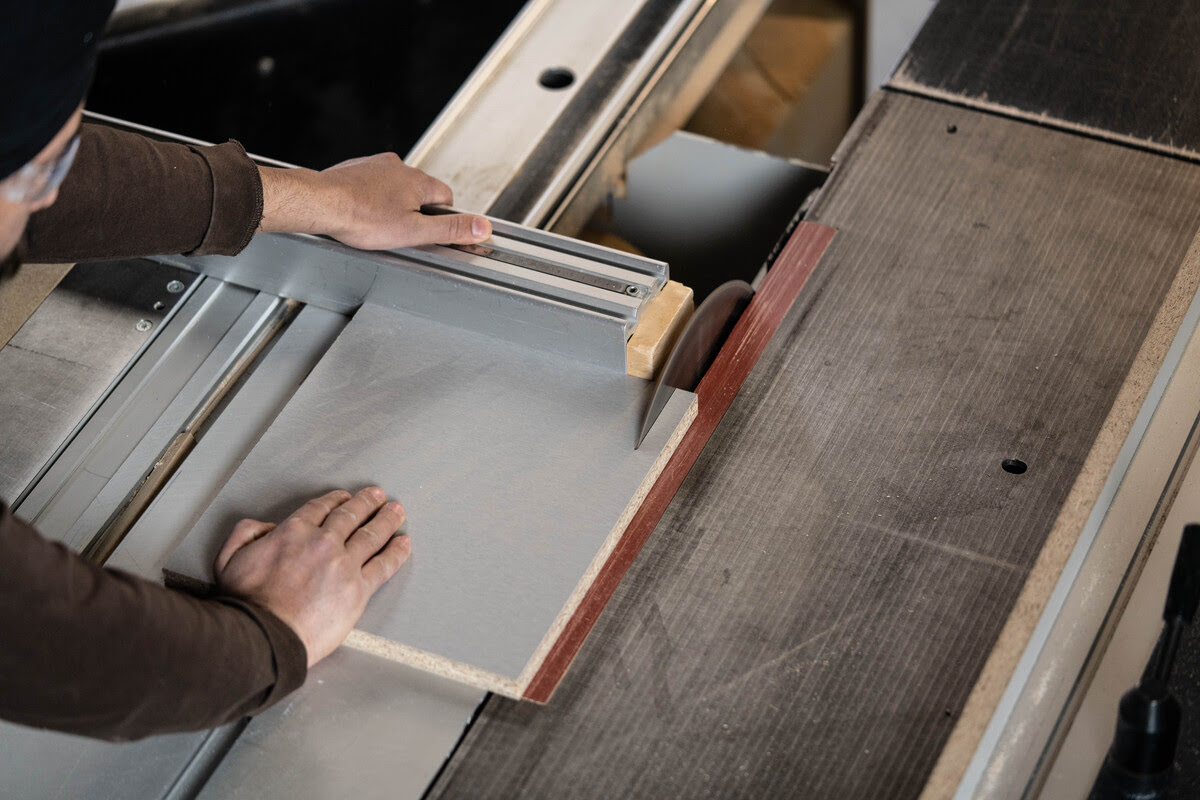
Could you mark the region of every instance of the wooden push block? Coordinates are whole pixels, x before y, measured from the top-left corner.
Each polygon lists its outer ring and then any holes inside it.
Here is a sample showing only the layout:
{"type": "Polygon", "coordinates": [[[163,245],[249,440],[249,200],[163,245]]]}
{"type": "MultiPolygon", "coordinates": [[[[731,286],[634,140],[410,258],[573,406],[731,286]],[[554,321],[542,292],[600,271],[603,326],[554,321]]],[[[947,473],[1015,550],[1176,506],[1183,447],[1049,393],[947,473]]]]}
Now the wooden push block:
{"type": "Polygon", "coordinates": [[[693,289],[671,280],[663,288],[658,295],[649,302],[643,312],[642,317],[627,344],[626,361],[628,375],[652,381],[655,378],[674,345],[680,333],[694,312],[693,289]]]}

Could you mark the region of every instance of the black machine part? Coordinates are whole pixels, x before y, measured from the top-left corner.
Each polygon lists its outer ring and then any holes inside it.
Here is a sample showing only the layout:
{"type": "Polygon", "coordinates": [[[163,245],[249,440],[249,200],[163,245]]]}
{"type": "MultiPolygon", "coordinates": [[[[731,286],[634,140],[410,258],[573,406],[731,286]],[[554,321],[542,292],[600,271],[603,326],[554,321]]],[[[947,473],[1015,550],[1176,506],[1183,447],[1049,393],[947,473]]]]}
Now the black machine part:
{"type": "Polygon", "coordinates": [[[1170,690],[1169,682],[1177,651],[1185,628],[1193,620],[1200,598],[1200,525],[1190,524],[1184,530],[1174,567],[1164,608],[1164,628],[1158,647],[1140,683],[1121,698],[1114,738],[1089,797],[1090,800],[1115,800],[1129,798],[1144,800],[1168,797],[1181,723],[1180,705],[1170,690]]]}

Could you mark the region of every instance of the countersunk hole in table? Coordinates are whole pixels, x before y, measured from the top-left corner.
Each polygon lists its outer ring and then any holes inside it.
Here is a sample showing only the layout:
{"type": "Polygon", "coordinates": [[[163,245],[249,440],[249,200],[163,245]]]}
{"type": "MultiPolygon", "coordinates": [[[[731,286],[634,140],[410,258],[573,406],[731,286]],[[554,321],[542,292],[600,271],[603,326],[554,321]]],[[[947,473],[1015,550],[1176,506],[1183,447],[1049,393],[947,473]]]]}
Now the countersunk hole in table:
{"type": "Polygon", "coordinates": [[[1012,474],[1022,474],[1027,471],[1028,465],[1024,462],[1018,459],[1007,458],[1003,460],[1001,465],[1003,470],[1012,474]]]}
{"type": "Polygon", "coordinates": [[[946,129],[947,133],[952,134],[956,133],[958,129],[955,124],[952,123],[947,125],[946,129]]]}
{"type": "Polygon", "coordinates": [[[547,89],[558,90],[569,87],[574,81],[575,77],[572,71],[566,68],[560,67],[555,67],[544,70],[541,74],[539,78],[540,85],[547,89]]]}

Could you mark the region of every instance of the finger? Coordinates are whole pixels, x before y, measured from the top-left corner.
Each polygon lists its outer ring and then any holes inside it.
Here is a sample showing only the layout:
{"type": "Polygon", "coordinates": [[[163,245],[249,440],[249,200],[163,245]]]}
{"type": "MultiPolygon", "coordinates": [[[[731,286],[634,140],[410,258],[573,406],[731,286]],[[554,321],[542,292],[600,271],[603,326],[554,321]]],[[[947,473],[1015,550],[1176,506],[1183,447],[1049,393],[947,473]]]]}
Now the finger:
{"type": "Polygon", "coordinates": [[[372,519],[352,533],[346,544],[347,550],[363,564],[378,552],[405,522],[405,510],[399,502],[389,502],[376,512],[372,519]]]}
{"type": "Polygon", "coordinates": [[[244,519],[236,524],[232,532],[223,545],[216,558],[214,566],[217,575],[223,572],[234,554],[247,545],[268,533],[277,526],[273,523],[268,523],[250,519],[244,519]]]}
{"type": "Polygon", "coordinates": [[[368,487],[361,490],[350,499],[331,511],[322,526],[326,530],[337,534],[343,542],[349,537],[380,508],[386,500],[386,494],[378,487],[368,487]]]}
{"type": "Polygon", "coordinates": [[[376,591],[394,575],[406,561],[411,553],[411,542],[408,536],[400,535],[391,539],[384,548],[364,564],[362,571],[363,578],[372,594],[376,591]]]}
{"type": "Polygon", "coordinates": [[[453,193],[449,186],[443,182],[426,174],[426,180],[421,183],[421,195],[422,199],[420,205],[453,205],[453,193]]]}
{"type": "Polygon", "coordinates": [[[466,214],[448,214],[450,215],[420,216],[416,232],[423,244],[471,244],[485,241],[491,234],[491,223],[483,216],[466,214]]]}
{"type": "Polygon", "coordinates": [[[302,507],[292,514],[293,518],[317,527],[322,526],[329,513],[342,504],[348,501],[351,497],[350,493],[344,490],[335,490],[305,503],[302,507]]]}

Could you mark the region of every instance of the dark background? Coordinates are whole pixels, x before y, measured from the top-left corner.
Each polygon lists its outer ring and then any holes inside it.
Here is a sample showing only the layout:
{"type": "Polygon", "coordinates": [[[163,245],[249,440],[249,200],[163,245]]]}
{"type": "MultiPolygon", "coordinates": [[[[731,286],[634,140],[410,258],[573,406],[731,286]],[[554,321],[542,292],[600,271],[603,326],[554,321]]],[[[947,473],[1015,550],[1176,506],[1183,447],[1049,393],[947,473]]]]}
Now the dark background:
{"type": "Polygon", "coordinates": [[[344,159],[384,151],[407,153],[522,7],[523,0],[468,2],[461,0],[262,0],[236,3],[210,0],[185,4],[168,15],[131,11],[116,15],[105,39],[88,105],[93,111],[211,142],[237,138],[250,152],[313,168],[323,168],[344,159]]]}

